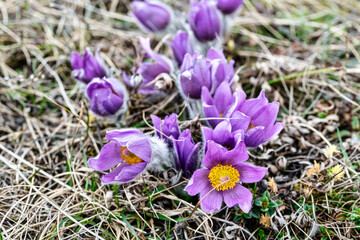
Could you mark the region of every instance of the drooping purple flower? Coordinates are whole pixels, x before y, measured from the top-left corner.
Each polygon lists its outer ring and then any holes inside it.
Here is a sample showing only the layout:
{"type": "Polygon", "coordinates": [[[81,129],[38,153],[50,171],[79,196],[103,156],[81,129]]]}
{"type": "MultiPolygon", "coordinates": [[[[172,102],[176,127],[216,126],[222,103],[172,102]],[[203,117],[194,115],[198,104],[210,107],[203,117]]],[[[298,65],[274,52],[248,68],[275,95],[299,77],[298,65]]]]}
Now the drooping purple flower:
{"type": "Polygon", "coordinates": [[[202,127],[203,134],[205,145],[205,154],[208,148],[207,144],[210,140],[215,142],[215,143],[219,144],[227,149],[231,152],[236,152],[242,157],[248,158],[248,153],[247,155],[246,147],[243,141],[244,137],[244,130],[240,129],[236,131],[232,131],[232,126],[229,120],[225,120],[221,122],[213,129],[206,127],[202,127]]]}
{"type": "Polygon", "coordinates": [[[242,5],[243,1],[244,0],[217,0],[217,7],[222,13],[226,14],[230,14],[234,12],[242,5]]]}
{"type": "Polygon", "coordinates": [[[222,82],[218,88],[215,91],[214,97],[212,97],[208,89],[203,87],[201,95],[203,110],[209,124],[214,128],[224,119],[229,119],[233,129],[233,131],[242,129],[242,130],[246,131],[249,125],[250,117],[249,117],[237,110],[240,104],[245,100],[246,96],[245,92],[241,89],[238,88],[234,93],[231,92],[231,88],[228,82],[222,82]]]}
{"type": "Polygon", "coordinates": [[[200,193],[201,207],[203,211],[210,213],[220,211],[223,200],[228,207],[238,206],[246,213],[250,212],[252,201],[252,193],[246,188],[242,186],[239,182],[244,183],[252,183],[260,181],[264,177],[267,172],[267,168],[258,167],[244,163],[247,159],[245,155],[240,161],[238,155],[244,154],[228,151],[223,147],[212,141],[208,141],[208,150],[203,160],[203,164],[206,168],[196,170],[194,173],[185,189],[189,195],[195,195],[200,193]]]}
{"type": "Polygon", "coordinates": [[[181,85],[183,93],[187,96],[193,99],[199,99],[201,96],[201,91],[202,87],[209,89],[212,87],[211,68],[210,60],[199,55],[199,54],[195,53],[194,55],[186,54],[183,63],[181,67],[181,85]]]}
{"type": "Polygon", "coordinates": [[[265,90],[262,90],[258,98],[249,99],[239,105],[238,110],[242,113],[250,117],[251,119],[249,126],[245,134],[245,138],[244,140],[247,147],[256,147],[265,142],[269,140],[274,136],[278,135],[279,133],[284,127],[283,123],[276,121],[279,109],[279,103],[277,102],[268,103],[268,100],[265,96],[265,90]]]}
{"type": "Polygon", "coordinates": [[[224,55],[222,50],[218,51],[214,50],[216,49],[211,48],[208,52],[207,54],[207,58],[211,60],[211,69],[213,85],[212,88],[213,90],[210,92],[214,92],[215,88],[216,90],[222,82],[228,82],[231,87],[231,82],[234,76],[234,60],[231,60],[228,62],[224,55]]]}
{"type": "Polygon", "coordinates": [[[113,78],[96,78],[88,84],[86,92],[87,96],[90,101],[90,110],[97,115],[104,117],[114,117],[123,112],[126,111],[127,107],[128,94],[126,89],[124,85],[117,79],[113,78]]]}
{"type": "Polygon", "coordinates": [[[95,54],[95,57],[89,49],[86,50],[82,57],[82,55],[76,52],[72,52],[71,60],[71,64],[73,69],[71,76],[78,81],[87,84],[94,78],[101,78],[109,76],[108,69],[103,60],[100,56],[100,52],[98,50],[95,54]]]}
{"type": "Polygon", "coordinates": [[[103,183],[122,182],[127,182],[138,176],[145,168],[152,158],[152,152],[150,142],[146,136],[138,130],[134,129],[124,129],[120,130],[116,130],[107,132],[106,137],[109,142],[103,146],[100,153],[97,157],[88,159],[90,167],[97,171],[106,171],[116,167],[116,168],[107,174],[102,176],[101,180],[103,183]]]}
{"type": "Polygon", "coordinates": [[[177,119],[177,115],[174,113],[169,116],[165,116],[164,120],[162,120],[158,117],[155,115],[151,115],[151,118],[154,126],[156,130],[156,134],[160,139],[164,139],[167,144],[172,143],[171,136],[175,139],[178,139],[180,132],[178,125],[177,119]]]}
{"type": "Polygon", "coordinates": [[[182,63],[185,55],[187,53],[188,53],[192,55],[194,53],[191,45],[189,41],[188,36],[184,31],[179,30],[176,34],[171,45],[172,50],[174,58],[180,67],[182,63]]]}
{"type": "Polygon", "coordinates": [[[215,5],[210,2],[206,0],[202,0],[199,2],[192,0],[191,3],[189,16],[188,20],[190,24],[191,28],[195,35],[197,39],[201,42],[211,41],[215,39],[220,33],[222,25],[221,19],[217,9],[215,5]]]}
{"type": "Polygon", "coordinates": [[[158,75],[162,73],[170,73],[172,67],[170,61],[166,57],[159,54],[155,52],[151,49],[150,42],[150,38],[145,38],[139,37],[140,43],[143,49],[146,53],[149,61],[145,61],[140,64],[137,73],[141,75],[143,79],[139,93],[146,94],[151,94],[159,92],[155,88],[154,90],[154,85],[153,80],[155,80],[158,75]]]}
{"type": "Polygon", "coordinates": [[[168,6],[158,1],[154,1],[147,0],[145,1],[134,1],[130,3],[133,10],[132,12],[138,21],[140,25],[149,31],[156,32],[164,30],[170,24],[171,18],[170,10],[168,6]]]}
{"type": "Polygon", "coordinates": [[[191,134],[190,130],[186,129],[180,135],[177,139],[173,138],[173,144],[175,151],[175,157],[176,165],[177,169],[182,170],[183,170],[185,177],[190,177],[194,171],[198,168],[199,164],[199,147],[200,143],[194,144],[194,142],[191,136],[191,134]]]}

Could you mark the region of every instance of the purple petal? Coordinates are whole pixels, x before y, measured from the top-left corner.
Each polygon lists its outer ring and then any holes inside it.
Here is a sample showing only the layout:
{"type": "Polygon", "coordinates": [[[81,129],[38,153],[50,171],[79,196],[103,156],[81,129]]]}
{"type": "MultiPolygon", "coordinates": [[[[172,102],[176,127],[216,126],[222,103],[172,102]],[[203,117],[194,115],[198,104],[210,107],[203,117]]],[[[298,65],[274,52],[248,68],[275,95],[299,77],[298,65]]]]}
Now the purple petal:
{"type": "Polygon", "coordinates": [[[209,185],[211,186],[208,175],[209,175],[209,170],[207,169],[200,169],[196,170],[189,181],[188,185],[185,187],[185,191],[187,191],[189,195],[193,196],[199,193],[209,185]]]}
{"type": "Polygon", "coordinates": [[[238,111],[236,111],[231,115],[230,120],[230,122],[232,126],[232,131],[243,130],[245,133],[248,128],[251,120],[251,118],[250,117],[238,111]]]}
{"type": "Polygon", "coordinates": [[[203,160],[203,164],[206,168],[211,169],[217,165],[222,163],[223,162],[224,154],[224,150],[225,148],[211,140],[207,142],[207,151],[203,160]]]}
{"type": "Polygon", "coordinates": [[[102,183],[110,183],[115,181],[115,179],[120,173],[124,167],[128,166],[129,165],[125,162],[119,165],[119,166],[109,173],[105,175],[103,175],[101,179],[102,183]]]}
{"type": "Polygon", "coordinates": [[[121,156],[121,151],[120,144],[117,142],[113,141],[108,143],[104,145],[100,152],[98,156],[94,158],[90,158],[88,161],[90,167],[97,171],[103,171],[108,170],[113,167],[122,162],[123,160],[121,156]]]}
{"type": "Polygon", "coordinates": [[[211,185],[207,185],[200,193],[200,198],[201,202],[200,205],[202,209],[204,212],[211,213],[220,211],[223,199],[222,193],[221,191],[213,190],[213,188],[211,185]]]}
{"type": "Polygon", "coordinates": [[[268,104],[260,110],[258,114],[256,114],[256,117],[252,117],[252,124],[255,126],[263,126],[266,128],[272,126],[273,126],[276,120],[279,109],[279,103],[277,102],[273,102],[269,104],[268,104]]]}
{"type": "Polygon", "coordinates": [[[165,5],[160,2],[156,1],[147,2],[149,1],[134,1],[130,4],[133,9],[133,15],[137,18],[138,22],[148,30],[154,32],[161,31],[165,29],[168,25],[171,19],[171,16],[166,5],[165,5]]]}
{"type": "Polygon", "coordinates": [[[258,167],[251,165],[242,163],[234,166],[239,172],[240,176],[240,182],[247,183],[253,183],[258,182],[263,179],[263,178],[266,174],[268,170],[267,168],[262,167],[258,167]]]}
{"type": "Polygon", "coordinates": [[[71,59],[71,64],[73,69],[80,69],[84,67],[84,60],[82,56],[80,56],[82,55],[76,52],[72,52],[71,59]]]}
{"type": "Polygon", "coordinates": [[[143,138],[145,135],[143,133],[136,129],[122,129],[120,130],[115,130],[109,131],[106,133],[106,137],[108,141],[115,140],[121,144],[123,146],[125,146],[127,142],[138,139],[139,138],[143,138]]]}
{"type": "Polygon", "coordinates": [[[217,0],[217,8],[224,14],[229,14],[233,13],[242,5],[243,1],[244,0],[217,0]]]}
{"type": "Polygon", "coordinates": [[[220,114],[225,114],[225,110],[233,103],[233,98],[230,86],[229,87],[229,83],[225,82],[222,82],[218,88],[219,89],[216,89],[214,97],[214,102],[220,114]]]}
{"type": "Polygon", "coordinates": [[[220,122],[215,128],[212,134],[212,140],[219,144],[220,144],[225,147],[229,147],[232,148],[235,146],[234,141],[234,137],[232,133],[232,129],[231,125],[229,121],[225,120],[225,121],[220,122]]]}
{"type": "Polygon", "coordinates": [[[241,184],[236,184],[232,189],[224,191],[223,192],[224,201],[228,207],[232,207],[237,205],[241,208],[243,212],[247,213],[250,211],[253,197],[251,192],[246,188],[240,185],[241,184]]]}
{"type": "Polygon", "coordinates": [[[142,162],[132,165],[128,165],[123,168],[119,174],[115,177],[115,181],[126,182],[127,182],[134,179],[136,177],[144,170],[147,164],[146,162],[142,162]]]}
{"type": "Polygon", "coordinates": [[[258,111],[262,109],[268,102],[267,98],[265,96],[265,92],[266,91],[262,90],[258,98],[253,99],[249,99],[240,105],[239,110],[239,111],[244,113],[246,115],[251,117],[251,118],[258,113],[258,111]]]}
{"type": "Polygon", "coordinates": [[[267,141],[274,136],[278,135],[280,132],[284,127],[283,123],[279,122],[278,121],[275,125],[266,129],[265,128],[265,133],[264,136],[265,134],[264,138],[266,142],[267,141]]]}
{"type": "Polygon", "coordinates": [[[191,175],[198,167],[199,163],[199,149],[200,143],[197,143],[192,149],[187,158],[184,171],[185,171],[185,176],[187,177],[191,175]]]}
{"type": "Polygon", "coordinates": [[[158,116],[154,115],[149,116],[151,117],[153,124],[156,130],[156,134],[159,138],[163,138],[164,136],[160,133],[162,132],[161,127],[161,120],[158,116]]]}
{"type": "Polygon", "coordinates": [[[144,137],[143,138],[134,140],[128,142],[126,146],[129,151],[137,156],[146,162],[150,162],[151,158],[151,147],[148,139],[144,137]]]}
{"type": "Polygon", "coordinates": [[[245,134],[245,136],[244,140],[247,147],[257,147],[261,144],[265,142],[265,132],[264,127],[260,126],[253,128],[248,130],[245,134]]]}
{"type": "Polygon", "coordinates": [[[239,141],[232,150],[228,151],[225,151],[223,155],[223,164],[228,165],[235,165],[242,162],[246,161],[249,157],[249,156],[246,149],[245,143],[241,141],[239,141]]]}

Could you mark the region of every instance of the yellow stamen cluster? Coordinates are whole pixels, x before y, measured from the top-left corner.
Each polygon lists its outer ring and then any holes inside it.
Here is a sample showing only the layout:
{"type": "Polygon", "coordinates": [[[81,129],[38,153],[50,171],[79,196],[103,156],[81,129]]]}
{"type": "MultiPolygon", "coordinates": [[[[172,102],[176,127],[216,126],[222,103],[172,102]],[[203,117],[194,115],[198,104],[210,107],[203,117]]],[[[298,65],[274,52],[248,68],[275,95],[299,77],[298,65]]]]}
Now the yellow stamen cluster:
{"type": "Polygon", "coordinates": [[[250,122],[249,126],[247,130],[249,130],[255,127],[251,122],[250,122]]]}
{"type": "Polygon", "coordinates": [[[223,113],[219,114],[219,117],[222,118],[223,117],[223,113]]]}
{"type": "Polygon", "coordinates": [[[223,191],[228,189],[232,189],[239,180],[240,175],[238,171],[233,167],[230,165],[217,165],[210,170],[209,179],[209,180],[214,188],[218,191],[223,191]]]}
{"type": "Polygon", "coordinates": [[[124,161],[131,165],[137,164],[143,162],[143,160],[131,152],[125,147],[121,147],[121,155],[124,161]]]}

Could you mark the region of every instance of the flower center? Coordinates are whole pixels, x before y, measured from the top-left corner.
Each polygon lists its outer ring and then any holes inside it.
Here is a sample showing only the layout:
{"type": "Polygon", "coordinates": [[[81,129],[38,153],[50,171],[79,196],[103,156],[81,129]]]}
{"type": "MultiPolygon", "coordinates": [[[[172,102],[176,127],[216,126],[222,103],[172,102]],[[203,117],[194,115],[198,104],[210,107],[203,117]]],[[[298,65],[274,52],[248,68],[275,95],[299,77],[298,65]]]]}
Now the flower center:
{"type": "Polygon", "coordinates": [[[209,179],[209,180],[214,188],[219,191],[223,191],[228,189],[232,189],[239,180],[240,175],[238,171],[233,167],[230,165],[217,165],[210,170],[209,179]]]}
{"type": "Polygon", "coordinates": [[[129,164],[132,165],[143,162],[143,160],[139,157],[132,153],[125,147],[121,147],[121,155],[124,161],[129,164]]]}
{"type": "Polygon", "coordinates": [[[255,127],[252,123],[251,121],[248,127],[247,131],[255,127]]]}
{"type": "Polygon", "coordinates": [[[223,117],[223,113],[219,114],[219,117],[222,118],[223,117]]]}

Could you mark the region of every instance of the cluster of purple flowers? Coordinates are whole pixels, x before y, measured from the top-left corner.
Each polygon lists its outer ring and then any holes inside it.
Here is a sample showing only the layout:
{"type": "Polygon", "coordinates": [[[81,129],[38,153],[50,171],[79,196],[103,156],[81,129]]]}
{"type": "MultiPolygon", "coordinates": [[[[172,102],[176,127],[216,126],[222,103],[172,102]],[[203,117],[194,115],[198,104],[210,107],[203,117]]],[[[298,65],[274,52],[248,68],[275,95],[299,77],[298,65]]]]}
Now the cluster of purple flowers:
{"type": "Polygon", "coordinates": [[[85,93],[90,102],[89,107],[92,113],[97,116],[104,117],[114,118],[114,119],[127,110],[127,106],[128,94],[127,90],[121,81],[111,76],[110,72],[100,55],[99,51],[95,52],[95,57],[90,50],[86,49],[85,53],[81,56],[78,52],[73,52],[71,58],[71,63],[73,70],[71,76],[78,81],[83,89],[86,88],[85,93]]]}
{"type": "MultiPolygon", "coordinates": [[[[131,77],[123,73],[123,80],[128,87],[136,89],[139,94],[158,94],[162,91],[156,87],[156,80],[162,73],[172,77],[179,92],[187,104],[190,117],[195,115],[203,117],[206,121],[202,127],[202,141],[194,141],[191,131],[187,129],[181,130],[178,123],[178,116],[174,113],[162,119],[155,115],[150,115],[156,134],[145,134],[136,129],[120,129],[107,132],[106,137],[108,142],[101,150],[97,157],[89,159],[89,165],[96,171],[110,171],[101,178],[103,183],[121,183],[128,182],[147,171],[160,171],[167,167],[171,167],[177,170],[180,176],[190,179],[185,189],[189,195],[200,195],[200,207],[208,213],[220,211],[223,201],[229,207],[238,206],[246,213],[250,211],[253,194],[241,184],[259,182],[267,174],[267,169],[246,163],[249,157],[247,150],[259,146],[278,134],[283,128],[283,124],[276,121],[279,109],[279,102],[269,102],[263,90],[257,98],[247,99],[245,92],[240,88],[233,89],[233,84],[236,79],[233,60],[228,60],[221,49],[216,48],[216,40],[225,35],[225,24],[242,4],[242,0],[209,0],[191,1],[189,12],[186,21],[181,21],[169,7],[157,0],[132,1],[132,13],[142,28],[154,33],[165,32],[175,33],[170,44],[173,54],[173,61],[151,49],[150,38],[140,38],[140,43],[144,51],[144,59],[131,77]]],[[[73,68],[72,76],[87,87],[86,94],[90,101],[90,110],[99,116],[107,117],[116,116],[127,107],[128,94],[125,86],[118,80],[112,77],[98,52],[94,56],[87,50],[83,56],[73,52],[71,63],[73,68]]]]}

